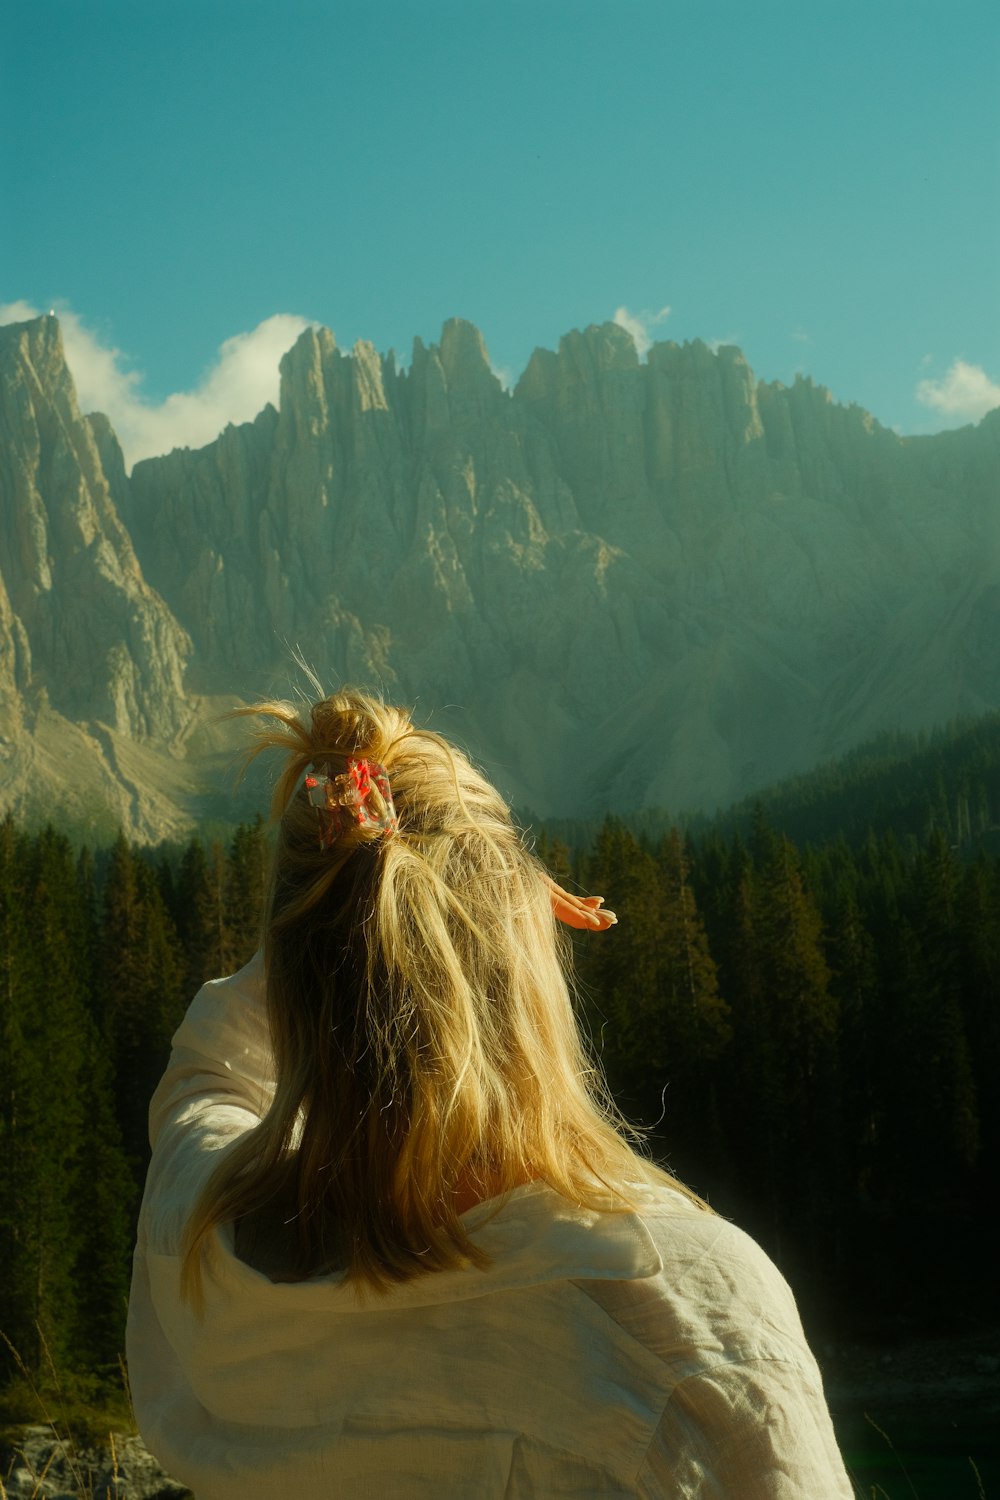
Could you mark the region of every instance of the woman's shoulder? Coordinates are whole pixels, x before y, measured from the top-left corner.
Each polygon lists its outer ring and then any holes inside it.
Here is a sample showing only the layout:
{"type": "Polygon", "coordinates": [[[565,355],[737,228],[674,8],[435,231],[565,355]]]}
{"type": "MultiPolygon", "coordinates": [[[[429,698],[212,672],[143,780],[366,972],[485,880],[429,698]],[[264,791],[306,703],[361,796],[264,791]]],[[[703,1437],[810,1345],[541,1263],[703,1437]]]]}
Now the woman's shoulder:
{"type": "Polygon", "coordinates": [[[837,1446],[816,1362],[805,1338],[793,1295],[779,1268],[751,1236],[720,1215],[698,1210],[680,1195],[664,1189],[640,1207],[639,1216],[659,1255],[662,1269],[654,1276],[624,1284],[605,1283],[587,1290],[656,1364],[670,1394],[655,1439],[648,1453],[643,1494],[694,1493],[704,1479],[698,1457],[711,1453],[715,1494],[741,1496],[783,1494],[849,1498],[853,1494],[837,1446]]]}
{"type": "Polygon", "coordinates": [[[723,1216],[698,1207],[680,1193],[665,1186],[644,1191],[635,1213],[659,1256],[661,1267],[656,1276],[590,1289],[612,1315],[649,1348],[698,1350],[721,1362],[773,1359],[812,1364],[792,1290],[779,1269],[756,1241],[723,1216]]]}
{"type": "Polygon", "coordinates": [[[685,1265],[689,1276],[723,1277],[727,1281],[736,1281],[760,1295],[791,1297],[791,1292],[781,1272],[757,1241],[732,1221],[718,1213],[694,1203],[676,1190],[667,1187],[653,1191],[639,1207],[638,1212],[665,1262],[677,1270],[685,1265]]]}
{"type": "Polygon", "coordinates": [[[266,1006],[265,976],[262,955],[258,952],[236,973],[204,983],[190,1003],[173,1040],[173,1048],[211,1055],[226,1055],[234,1046],[241,1052],[248,1046],[265,1054],[270,1052],[266,1006]]]}

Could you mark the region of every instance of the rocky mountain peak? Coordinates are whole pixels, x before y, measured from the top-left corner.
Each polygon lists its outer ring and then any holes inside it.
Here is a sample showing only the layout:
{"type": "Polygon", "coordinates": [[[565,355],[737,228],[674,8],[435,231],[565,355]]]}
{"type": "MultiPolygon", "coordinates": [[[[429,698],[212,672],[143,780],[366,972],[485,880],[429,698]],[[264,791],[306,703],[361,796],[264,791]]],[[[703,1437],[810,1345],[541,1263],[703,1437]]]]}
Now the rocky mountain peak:
{"type": "Polygon", "coordinates": [[[43,749],[61,735],[131,830],[181,820],[212,735],[191,730],[198,695],[247,696],[287,687],[296,645],[327,682],[366,681],[429,711],[486,762],[515,801],[547,813],[576,814],[660,803],[674,809],[711,806],[845,748],[890,723],[914,728],[1000,701],[995,641],[1000,627],[1000,411],[966,431],[904,440],[807,379],[787,387],[759,383],[737,347],[661,341],[641,360],[628,331],[610,322],[565,335],[556,350],[536,350],[512,394],[501,389],[478,329],[453,318],[434,345],[416,341],[407,371],[363,340],[344,354],[326,329],[308,328],[281,362],[281,402],[203,448],[139,462],[128,478],[107,419],[80,416],[53,319],[0,332],[0,693],[10,745],[0,744],[0,776],[9,798],[66,788],[43,749]]]}
{"type": "Polygon", "coordinates": [[[293,346],[282,358],[279,366],[280,380],[279,411],[292,418],[300,429],[315,436],[324,429],[328,420],[326,370],[340,355],[331,330],[308,327],[301,333],[293,346]]]}
{"type": "Polygon", "coordinates": [[[472,324],[460,318],[452,318],[443,325],[439,349],[440,362],[450,389],[465,385],[472,389],[484,386],[491,390],[500,391],[500,382],[492,371],[485,342],[479,330],[472,324]]]}
{"type": "Polygon", "coordinates": [[[613,371],[635,371],[639,365],[639,357],[633,337],[626,329],[613,322],[589,325],[583,330],[573,330],[560,338],[558,356],[562,363],[581,370],[590,370],[597,374],[613,371]]]}
{"type": "Polygon", "coordinates": [[[60,384],[71,383],[66,365],[60,321],[53,313],[32,319],[0,326],[0,357],[6,362],[16,358],[34,370],[53,395],[60,384]]]}

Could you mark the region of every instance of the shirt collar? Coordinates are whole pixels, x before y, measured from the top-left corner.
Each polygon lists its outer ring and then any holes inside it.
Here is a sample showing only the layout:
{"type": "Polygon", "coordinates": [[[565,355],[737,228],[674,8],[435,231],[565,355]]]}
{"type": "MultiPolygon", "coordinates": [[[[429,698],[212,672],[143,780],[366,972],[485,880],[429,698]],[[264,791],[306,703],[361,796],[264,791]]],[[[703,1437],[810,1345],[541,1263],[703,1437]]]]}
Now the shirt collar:
{"type": "Polygon", "coordinates": [[[314,1306],[342,1312],[372,1312],[461,1301],[556,1280],[590,1279],[629,1280],[649,1278],[662,1270],[662,1260],[642,1219],[633,1211],[610,1213],[576,1207],[544,1184],[533,1183],[514,1190],[498,1208],[495,1200],[477,1206],[464,1216],[471,1238],[491,1259],[485,1270],[473,1267],[430,1273],[393,1287],[387,1295],[363,1294],[340,1274],[293,1283],[274,1283],[239,1260],[234,1253],[232,1226],[220,1226],[214,1231],[215,1251],[211,1272],[223,1288],[236,1292],[253,1283],[254,1295],[299,1308],[314,1306]]]}

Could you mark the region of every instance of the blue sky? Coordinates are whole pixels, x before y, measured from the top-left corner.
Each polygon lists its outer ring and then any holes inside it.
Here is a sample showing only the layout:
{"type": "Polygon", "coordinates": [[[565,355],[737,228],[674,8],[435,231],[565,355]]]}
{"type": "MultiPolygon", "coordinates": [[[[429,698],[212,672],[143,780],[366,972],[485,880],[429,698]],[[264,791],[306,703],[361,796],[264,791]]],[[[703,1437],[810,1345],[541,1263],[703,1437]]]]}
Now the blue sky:
{"type": "Polygon", "coordinates": [[[310,319],[330,325],[343,348],[362,338],[407,356],[414,334],[433,341],[447,316],[466,316],[482,329],[495,368],[515,380],[536,345],[553,347],[566,330],[618,316],[644,337],[738,342],[760,377],[789,381],[799,369],[903,432],[930,431],[975,419],[1000,399],[1000,9],[982,0],[869,0],[863,4],[793,0],[506,0],[325,0],[197,0],[7,0],[0,64],[0,298],[6,319],[57,306],[84,404],[110,407],[134,455],[177,441],[206,441],[227,418],[244,418],[271,393],[279,350],[310,319]]]}

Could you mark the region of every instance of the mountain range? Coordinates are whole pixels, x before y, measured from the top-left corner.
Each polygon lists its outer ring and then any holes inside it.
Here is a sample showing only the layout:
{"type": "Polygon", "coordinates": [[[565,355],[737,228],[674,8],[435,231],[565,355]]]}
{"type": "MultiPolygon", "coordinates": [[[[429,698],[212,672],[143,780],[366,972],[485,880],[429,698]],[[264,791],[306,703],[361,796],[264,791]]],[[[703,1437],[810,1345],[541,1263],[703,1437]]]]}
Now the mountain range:
{"type": "Polygon", "coordinates": [[[612,323],[566,334],[556,351],[537,349],[512,391],[494,375],[481,335],[469,322],[449,320],[435,346],[416,340],[406,369],[365,342],[341,352],[328,329],[308,329],[282,360],[280,401],[198,451],[183,449],[127,467],[108,419],[79,411],[56,317],[0,327],[0,805],[102,838],[120,824],[133,839],[173,838],[206,817],[235,821],[261,803],[260,783],[232,792],[233,727],[218,718],[230,706],[301,683],[296,651],[330,684],[371,683],[471,749],[517,806],[557,818],[643,809],[710,810],[846,750],[884,728],[918,729],[1000,706],[1000,409],[960,431],[904,438],[804,377],[789,387],[757,380],[738,348],[658,342],[641,361],[629,333],[612,323]]]}

